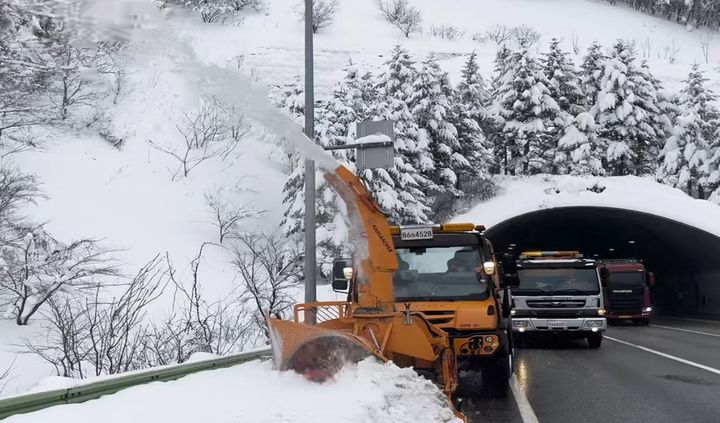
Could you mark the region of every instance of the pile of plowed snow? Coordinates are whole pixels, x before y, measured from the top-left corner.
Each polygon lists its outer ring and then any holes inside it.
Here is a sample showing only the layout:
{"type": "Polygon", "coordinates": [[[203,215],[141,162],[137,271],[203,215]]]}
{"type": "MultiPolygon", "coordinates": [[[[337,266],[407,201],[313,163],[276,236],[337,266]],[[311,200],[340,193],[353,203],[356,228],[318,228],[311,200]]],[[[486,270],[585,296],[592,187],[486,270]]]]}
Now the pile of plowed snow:
{"type": "Polygon", "coordinates": [[[64,405],[24,415],[7,418],[6,423],[51,422],[96,423],[186,422],[239,423],[284,422],[301,423],[336,422],[359,423],[418,423],[459,422],[450,409],[446,398],[436,386],[410,369],[401,369],[391,363],[383,364],[373,359],[368,359],[355,365],[346,367],[333,381],[322,384],[311,383],[295,373],[274,371],[270,362],[253,362],[229,368],[199,373],[171,382],[157,382],[128,389],[107,397],[79,404],[64,405]]]}

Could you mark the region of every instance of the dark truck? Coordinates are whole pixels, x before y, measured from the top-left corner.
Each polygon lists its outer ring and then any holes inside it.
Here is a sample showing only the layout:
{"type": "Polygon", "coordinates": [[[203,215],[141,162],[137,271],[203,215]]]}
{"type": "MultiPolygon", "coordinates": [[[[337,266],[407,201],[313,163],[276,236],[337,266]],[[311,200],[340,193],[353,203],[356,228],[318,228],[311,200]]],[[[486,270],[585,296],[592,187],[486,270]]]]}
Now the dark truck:
{"type": "Polygon", "coordinates": [[[652,272],[648,272],[641,260],[633,259],[623,259],[619,260],[603,260],[600,265],[609,271],[605,289],[605,304],[606,312],[605,316],[609,323],[621,321],[631,321],[637,324],[645,325],[649,324],[652,308],[649,288],[655,284],[655,276],[652,272]]]}

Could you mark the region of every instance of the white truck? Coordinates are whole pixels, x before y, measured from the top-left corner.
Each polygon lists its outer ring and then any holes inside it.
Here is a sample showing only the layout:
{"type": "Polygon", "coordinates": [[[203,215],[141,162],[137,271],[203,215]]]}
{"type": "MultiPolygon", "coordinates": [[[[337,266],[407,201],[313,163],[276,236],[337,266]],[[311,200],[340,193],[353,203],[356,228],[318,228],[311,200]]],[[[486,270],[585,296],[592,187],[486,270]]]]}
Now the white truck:
{"type": "Polygon", "coordinates": [[[533,334],[543,333],[572,338],[586,338],[591,349],[600,348],[604,333],[607,327],[603,298],[603,281],[606,277],[607,270],[603,268],[594,260],[586,259],[577,251],[537,251],[522,253],[517,262],[517,273],[520,285],[511,289],[511,313],[513,332],[517,343],[522,344],[523,338],[533,334]]]}

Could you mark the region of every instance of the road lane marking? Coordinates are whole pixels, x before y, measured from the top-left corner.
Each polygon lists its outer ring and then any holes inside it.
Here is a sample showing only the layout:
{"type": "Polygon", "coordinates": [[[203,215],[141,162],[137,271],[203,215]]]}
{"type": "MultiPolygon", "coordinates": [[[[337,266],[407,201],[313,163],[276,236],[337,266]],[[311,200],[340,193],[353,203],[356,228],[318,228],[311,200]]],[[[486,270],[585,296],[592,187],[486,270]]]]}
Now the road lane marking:
{"type": "Polygon", "coordinates": [[[713,373],[720,375],[720,370],[718,369],[701,364],[655,350],[642,346],[638,345],[622,340],[605,335],[604,338],[613,341],[648,352],[666,358],[688,365],[713,373]]]}
{"type": "Polygon", "coordinates": [[[532,408],[526,396],[524,391],[515,374],[512,374],[510,386],[521,416],[523,423],[540,423],[532,408]]]}
{"type": "Polygon", "coordinates": [[[699,331],[680,328],[670,327],[671,326],[658,325],[653,323],[650,327],[655,327],[664,329],[673,330],[691,333],[698,334],[720,338],[720,334],[717,334],[699,331]]]}
{"type": "Polygon", "coordinates": [[[688,318],[669,316],[664,316],[660,319],[663,320],[672,320],[683,321],[696,322],[720,325],[720,321],[718,320],[701,319],[697,318],[688,318]]]}

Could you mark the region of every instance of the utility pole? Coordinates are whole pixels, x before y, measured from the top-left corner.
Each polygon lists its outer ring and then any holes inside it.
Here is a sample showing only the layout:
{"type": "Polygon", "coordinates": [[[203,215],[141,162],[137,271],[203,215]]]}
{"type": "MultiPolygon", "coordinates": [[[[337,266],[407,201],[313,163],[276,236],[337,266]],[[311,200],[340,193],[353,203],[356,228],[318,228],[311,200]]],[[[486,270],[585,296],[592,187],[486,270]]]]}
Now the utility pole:
{"type": "MultiPolygon", "coordinates": [[[[305,287],[305,303],[311,303],[316,301],[316,228],[315,201],[315,164],[313,160],[305,159],[305,215],[304,219],[305,235],[305,267],[304,271],[305,287]]],[[[309,139],[314,141],[314,76],[313,53],[313,0],[305,0],[305,108],[305,134],[309,139]]],[[[314,313],[310,316],[306,316],[306,322],[315,323],[314,313]]]]}

